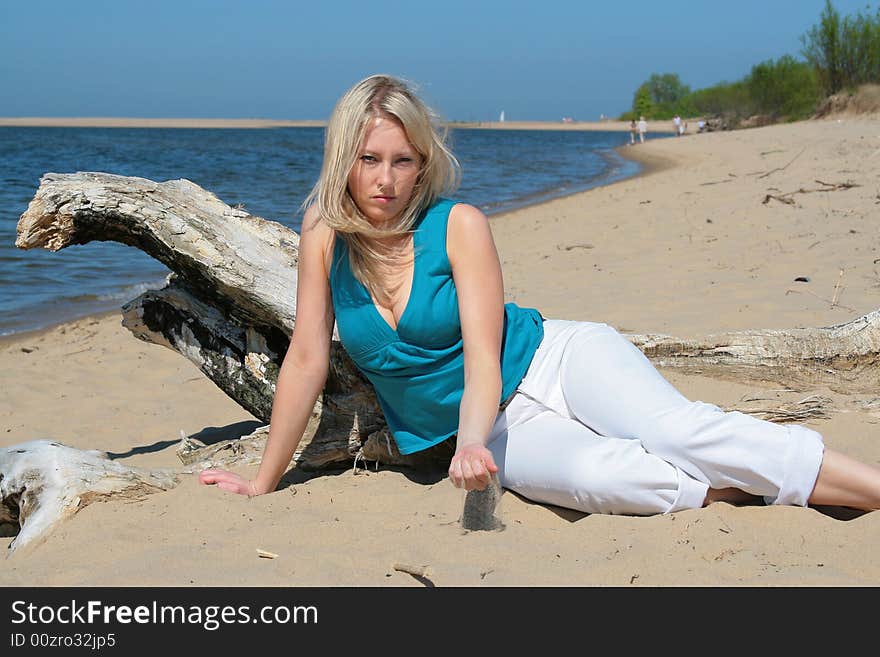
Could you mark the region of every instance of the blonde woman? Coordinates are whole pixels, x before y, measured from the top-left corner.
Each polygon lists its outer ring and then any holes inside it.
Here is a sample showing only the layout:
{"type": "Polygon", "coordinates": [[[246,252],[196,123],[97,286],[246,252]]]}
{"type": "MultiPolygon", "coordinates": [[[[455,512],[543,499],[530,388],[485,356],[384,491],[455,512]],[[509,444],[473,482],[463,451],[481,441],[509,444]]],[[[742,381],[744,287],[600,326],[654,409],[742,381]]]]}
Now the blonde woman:
{"type": "Polygon", "coordinates": [[[664,379],[637,348],[606,324],[546,319],[536,310],[504,302],[502,271],[487,218],[475,207],[449,199],[458,181],[458,163],[437,130],[432,113],[401,80],[377,74],[359,82],[338,101],[327,127],[322,172],[308,200],[301,234],[295,330],[278,376],[269,436],[258,472],[252,481],[225,470],[204,470],[199,480],[232,492],[251,496],[273,492],[285,472],[327,376],[332,332],[335,323],[343,346],[374,387],[399,451],[407,454],[454,442],[448,473],[452,485],[469,490],[482,490],[496,473],[502,485],[530,499],[592,513],[647,515],[700,507],[714,500],[847,506],[867,510],[880,509],[880,470],[825,448],[820,434],[801,426],[776,424],[686,399],[664,379]]]}

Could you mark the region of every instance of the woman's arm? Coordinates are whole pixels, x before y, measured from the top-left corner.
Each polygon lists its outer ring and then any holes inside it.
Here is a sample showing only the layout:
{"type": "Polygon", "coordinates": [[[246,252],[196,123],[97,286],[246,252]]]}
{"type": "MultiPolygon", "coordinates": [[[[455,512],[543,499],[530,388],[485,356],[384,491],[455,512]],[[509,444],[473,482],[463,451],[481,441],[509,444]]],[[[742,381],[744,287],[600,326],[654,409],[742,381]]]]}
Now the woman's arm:
{"type": "Polygon", "coordinates": [[[500,360],[504,314],[504,296],[501,266],[488,220],[476,207],[459,203],[451,209],[447,233],[447,249],[458,296],[464,347],[465,375],[464,391],[460,409],[456,452],[450,465],[449,474],[454,485],[469,490],[482,490],[489,482],[491,475],[498,470],[490,452],[484,444],[497,416],[502,386],[500,360]]]}
{"type": "Polygon", "coordinates": [[[252,482],[230,471],[212,469],[200,472],[200,481],[205,484],[215,484],[219,487],[239,494],[256,495],[274,491],[289,464],[293,454],[302,437],[315,403],[325,384],[329,366],[329,352],[334,320],[328,275],[333,232],[321,222],[317,222],[311,209],[305,213],[299,248],[296,319],[293,334],[277,378],[270,422],[269,434],[257,476],[252,482]]]}

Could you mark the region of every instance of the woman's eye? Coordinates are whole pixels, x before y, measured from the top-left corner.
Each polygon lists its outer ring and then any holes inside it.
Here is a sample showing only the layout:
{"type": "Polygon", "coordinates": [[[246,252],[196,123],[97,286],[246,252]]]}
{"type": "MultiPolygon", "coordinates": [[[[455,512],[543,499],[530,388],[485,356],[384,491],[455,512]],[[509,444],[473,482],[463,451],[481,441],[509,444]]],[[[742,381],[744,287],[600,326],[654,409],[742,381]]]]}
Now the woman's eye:
{"type": "Polygon", "coordinates": [[[360,158],[362,162],[369,163],[374,163],[376,162],[376,158],[374,156],[370,155],[364,155],[360,158]]]}

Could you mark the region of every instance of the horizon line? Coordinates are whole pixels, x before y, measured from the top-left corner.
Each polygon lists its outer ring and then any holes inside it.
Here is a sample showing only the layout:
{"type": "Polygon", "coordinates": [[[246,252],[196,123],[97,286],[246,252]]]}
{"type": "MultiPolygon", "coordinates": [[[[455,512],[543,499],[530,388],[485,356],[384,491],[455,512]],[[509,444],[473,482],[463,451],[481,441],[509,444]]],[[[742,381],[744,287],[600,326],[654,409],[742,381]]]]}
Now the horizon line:
{"type": "MultiPolygon", "coordinates": [[[[95,116],[91,117],[48,117],[32,116],[6,117],[0,116],[0,127],[90,127],[141,128],[234,128],[245,129],[291,127],[326,127],[328,120],[240,118],[182,118],[164,117],[160,118],[95,116]]],[[[524,129],[599,130],[618,130],[624,127],[625,122],[614,119],[605,119],[598,121],[550,120],[463,121],[459,120],[441,121],[442,126],[459,128],[524,129]]]]}

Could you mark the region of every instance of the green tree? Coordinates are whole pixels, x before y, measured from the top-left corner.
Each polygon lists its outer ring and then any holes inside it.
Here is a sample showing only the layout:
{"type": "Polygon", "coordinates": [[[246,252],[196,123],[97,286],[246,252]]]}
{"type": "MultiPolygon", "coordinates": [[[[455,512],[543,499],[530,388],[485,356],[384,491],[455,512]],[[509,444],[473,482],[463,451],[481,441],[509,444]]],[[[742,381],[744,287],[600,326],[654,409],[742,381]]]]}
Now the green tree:
{"type": "Polygon", "coordinates": [[[837,93],[842,87],[842,80],[840,59],[841,55],[841,24],[839,12],[834,8],[830,0],[826,0],[826,5],[820,17],[819,25],[814,26],[802,37],[803,53],[807,61],[815,67],[825,94],[837,93]]]}
{"type": "Polygon", "coordinates": [[[633,100],[632,111],[625,114],[624,118],[637,118],[643,115],[647,118],[660,119],[670,118],[677,113],[684,116],[691,115],[694,109],[688,100],[691,92],[689,87],[682,83],[678,75],[670,73],[662,74],[654,73],[636,90],[633,100]]]}
{"type": "Polygon", "coordinates": [[[654,109],[654,104],[652,100],[650,90],[647,83],[643,83],[637,90],[634,96],[633,103],[633,112],[636,117],[641,116],[649,117],[652,116],[654,109]]]}
{"type": "Polygon", "coordinates": [[[744,80],[731,83],[723,82],[708,88],[696,90],[689,96],[688,101],[694,109],[693,114],[708,116],[725,116],[735,119],[747,117],[755,112],[755,104],[744,80]]]}
{"type": "Polygon", "coordinates": [[[830,0],[826,1],[819,23],[802,36],[803,54],[808,62],[814,66],[824,93],[829,96],[846,88],[853,88],[861,84],[880,81],[880,9],[874,17],[867,13],[858,12],[855,16],[847,16],[842,19],[830,0]]]}
{"type": "Polygon", "coordinates": [[[754,66],[745,81],[745,86],[754,112],[792,120],[805,118],[813,113],[820,99],[821,93],[819,83],[813,66],[806,62],[796,60],[789,55],[784,55],[775,61],[769,60],[754,66]]]}
{"type": "Polygon", "coordinates": [[[656,73],[651,75],[645,84],[647,85],[651,99],[656,106],[661,107],[672,108],[676,105],[683,99],[690,94],[690,88],[686,85],[682,83],[678,75],[673,73],[657,74],[656,73]]]}
{"type": "Polygon", "coordinates": [[[854,87],[866,83],[880,81],[880,8],[877,17],[873,18],[869,15],[860,12],[854,16],[848,16],[844,18],[842,26],[842,38],[840,46],[840,66],[844,87],[854,87]]]}

